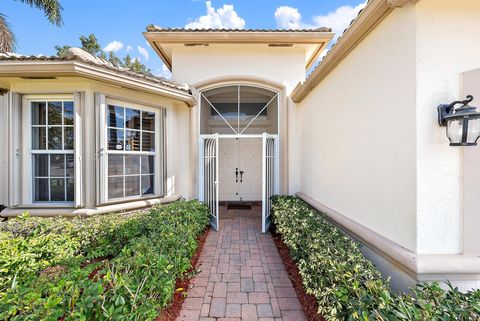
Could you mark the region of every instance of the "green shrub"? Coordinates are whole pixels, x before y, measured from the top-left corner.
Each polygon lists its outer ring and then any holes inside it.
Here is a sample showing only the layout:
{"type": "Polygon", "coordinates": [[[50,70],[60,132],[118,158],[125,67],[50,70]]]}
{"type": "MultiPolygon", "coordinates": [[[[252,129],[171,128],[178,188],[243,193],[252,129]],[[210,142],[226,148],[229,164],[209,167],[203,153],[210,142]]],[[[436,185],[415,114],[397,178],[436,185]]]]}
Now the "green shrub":
{"type": "Polygon", "coordinates": [[[410,294],[398,295],[390,291],[389,280],[384,280],[373,264],[362,255],[359,243],[352,240],[333,225],[320,213],[298,198],[286,196],[274,196],[273,201],[273,219],[276,230],[290,251],[291,257],[297,263],[307,293],[314,295],[317,299],[319,306],[319,313],[329,320],[480,320],[480,291],[473,291],[462,293],[456,289],[442,290],[438,283],[420,284],[410,294]]]}
{"type": "Polygon", "coordinates": [[[197,246],[197,237],[205,228],[208,222],[208,207],[196,201],[183,201],[126,216],[117,214],[73,219],[24,217],[0,224],[0,278],[0,320],[77,320],[154,320],[161,308],[166,307],[172,299],[176,279],[182,276],[190,267],[191,258],[197,246]]]}

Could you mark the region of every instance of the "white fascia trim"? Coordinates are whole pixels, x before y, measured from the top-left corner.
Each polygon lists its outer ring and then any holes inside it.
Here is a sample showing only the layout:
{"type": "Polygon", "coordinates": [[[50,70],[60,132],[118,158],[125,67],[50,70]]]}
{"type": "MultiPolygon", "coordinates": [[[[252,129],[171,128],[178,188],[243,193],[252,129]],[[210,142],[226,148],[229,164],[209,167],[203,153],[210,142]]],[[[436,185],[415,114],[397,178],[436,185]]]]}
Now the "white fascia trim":
{"type": "Polygon", "coordinates": [[[79,216],[86,216],[111,213],[133,211],[159,204],[166,204],[181,200],[181,194],[174,194],[166,197],[147,199],[109,205],[94,207],[96,208],[84,208],[80,209],[64,207],[66,208],[57,208],[53,206],[38,207],[18,208],[5,208],[0,214],[1,217],[13,217],[18,216],[25,212],[28,212],[30,216],[48,217],[57,216],[66,216],[70,217],[79,216]]]}
{"type": "Polygon", "coordinates": [[[475,275],[480,276],[480,257],[463,255],[464,254],[417,254],[357,222],[352,220],[301,192],[295,195],[327,216],[333,223],[349,235],[373,250],[373,251],[404,271],[411,276],[418,280],[430,280],[429,275],[450,275],[452,280],[457,279],[462,275],[475,275]]]}
{"type": "Polygon", "coordinates": [[[115,71],[97,67],[89,64],[77,61],[13,61],[9,62],[2,62],[0,65],[0,76],[10,77],[43,76],[59,77],[66,76],[82,76],[91,79],[102,81],[126,88],[139,90],[160,95],[172,99],[184,102],[191,106],[197,105],[196,99],[191,95],[179,89],[171,88],[160,84],[156,85],[144,79],[132,77],[115,71]]]}

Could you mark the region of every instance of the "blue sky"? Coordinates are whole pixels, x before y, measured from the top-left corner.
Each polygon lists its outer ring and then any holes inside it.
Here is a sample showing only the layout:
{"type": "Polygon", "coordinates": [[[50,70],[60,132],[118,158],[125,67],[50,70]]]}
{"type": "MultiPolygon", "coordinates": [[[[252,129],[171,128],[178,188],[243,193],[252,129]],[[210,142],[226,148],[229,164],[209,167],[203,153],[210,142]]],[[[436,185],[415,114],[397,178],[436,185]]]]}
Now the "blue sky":
{"type": "Polygon", "coordinates": [[[128,53],[149,66],[154,73],[169,76],[161,61],[146,43],[142,33],[148,24],[154,24],[164,27],[217,27],[256,28],[308,28],[320,26],[332,27],[336,33],[341,32],[362,7],[365,0],[313,0],[305,1],[243,0],[213,1],[195,0],[138,0],[134,1],[70,0],[62,0],[64,26],[56,27],[48,22],[41,11],[14,0],[2,0],[1,13],[5,14],[17,38],[18,43],[17,52],[24,54],[55,54],[54,45],[79,45],[78,36],[94,33],[102,46],[115,51],[121,57],[128,53]]]}

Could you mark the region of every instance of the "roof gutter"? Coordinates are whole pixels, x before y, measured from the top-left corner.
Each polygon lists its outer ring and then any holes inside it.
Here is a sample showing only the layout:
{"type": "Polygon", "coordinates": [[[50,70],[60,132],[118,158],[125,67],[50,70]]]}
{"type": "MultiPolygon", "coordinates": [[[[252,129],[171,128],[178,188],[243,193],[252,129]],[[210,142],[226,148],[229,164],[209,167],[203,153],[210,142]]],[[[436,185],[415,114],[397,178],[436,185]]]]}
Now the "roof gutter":
{"type": "Polygon", "coordinates": [[[299,103],[348,56],[376,27],[386,17],[396,8],[405,6],[406,4],[418,2],[420,0],[370,0],[366,6],[345,32],[338,40],[325,57],[305,81],[298,83],[292,92],[291,97],[295,103],[299,103]]]}
{"type": "Polygon", "coordinates": [[[81,76],[90,79],[96,80],[130,89],[139,90],[150,93],[160,95],[164,97],[184,102],[190,106],[194,106],[197,103],[194,97],[189,93],[180,89],[170,88],[167,86],[156,85],[150,81],[125,75],[114,71],[103,68],[97,68],[89,64],[77,61],[44,62],[44,63],[37,61],[33,62],[17,61],[8,62],[4,61],[0,64],[0,77],[21,77],[32,76],[36,77],[55,76],[81,76]]]}

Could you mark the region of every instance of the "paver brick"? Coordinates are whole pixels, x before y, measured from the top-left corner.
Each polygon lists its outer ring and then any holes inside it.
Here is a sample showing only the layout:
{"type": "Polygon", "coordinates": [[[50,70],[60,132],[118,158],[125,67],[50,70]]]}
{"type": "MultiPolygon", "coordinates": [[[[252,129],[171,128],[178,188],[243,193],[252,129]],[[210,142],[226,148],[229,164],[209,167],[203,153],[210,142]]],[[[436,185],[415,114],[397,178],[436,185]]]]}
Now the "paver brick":
{"type": "Polygon", "coordinates": [[[257,307],[257,313],[258,317],[273,317],[273,315],[272,308],[270,304],[258,304],[257,307]]]}
{"type": "Polygon", "coordinates": [[[213,291],[213,297],[216,298],[226,298],[227,290],[227,283],[219,282],[217,283],[215,283],[213,291]]]}
{"type": "Polygon", "coordinates": [[[305,317],[295,292],[271,235],[261,233],[261,218],[259,210],[257,218],[251,213],[233,211],[221,212],[220,228],[218,232],[212,230],[208,236],[199,260],[199,272],[193,280],[177,321],[306,321],[305,317]]]}
{"type": "Polygon", "coordinates": [[[255,304],[270,303],[270,297],[268,293],[259,293],[253,292],[255,293],[249,293],[248,296],[249,303],[255,304]]]}
{"type": "Polygon", "coordinates": [[[240,281],[241,287],[241,292],[253,292],[254,290],[254,285],[253,278],[241,278],[241,283],[240,281]]]}
{"type": "Polygon", "coordinates": [[[225,317],[226,307],[226,300],[222,298],[213,298],[211,303],[210,306],[210,311],[209,316],[212,317],[217,317],[217,318],[221,317],[225,317]]]}
{"type": "Polygon", "coordinates": [[[257,314],[256,305],[252,304],[243,304],[242,307],[242,321],[256,321],[257,319],[257,314]]]}
{"type": "Polygon", "coordinates": [[[227,318],[236,317],[241,317],[241,304],[227,304],[226,307],[226,316],[227,318]]]}
{"type": "Polygon", "coordinates": [[[279,306],[281,310],[281,311],[288,310],[301,310],[301,306],[297,298],[277,298],[279,306]]]}
{"type": "Polygon", "coordinates": [[[240,292],[240,283],[238,282],[230,282],[229,284],[228,282],[227,291],[229,293],[236,292],[240,292]]]}
{"type": "Polygon", "coordinates": [[[235,293],[227,293],[227,303],[236,303],[243,304],[248,303],[248,297],[247,293],[237,292],[233,292],[235,293]]]}

